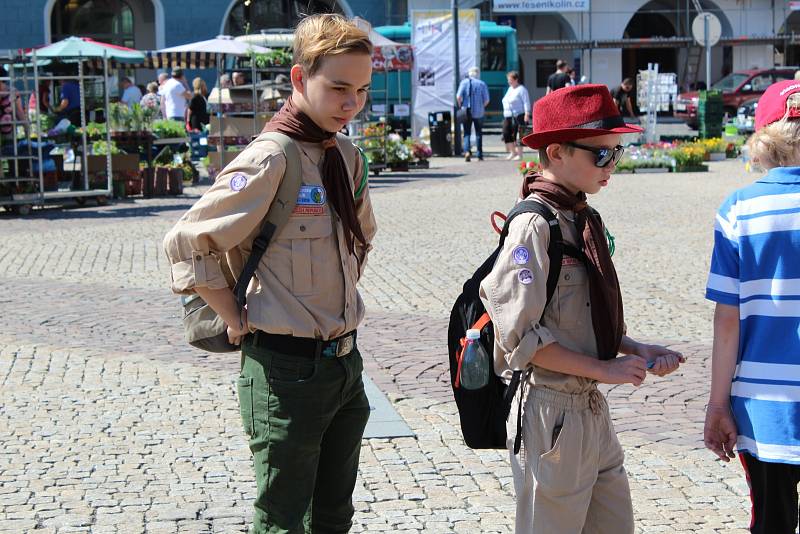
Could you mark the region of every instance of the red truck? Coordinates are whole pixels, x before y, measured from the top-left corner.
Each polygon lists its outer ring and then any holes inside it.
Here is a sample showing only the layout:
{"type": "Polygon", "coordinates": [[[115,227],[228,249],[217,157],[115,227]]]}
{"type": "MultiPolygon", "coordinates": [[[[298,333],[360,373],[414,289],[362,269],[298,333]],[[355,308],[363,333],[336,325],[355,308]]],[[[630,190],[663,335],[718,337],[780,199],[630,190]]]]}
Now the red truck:
{"type": "MultiPolygon", "coordinates": [[[[781,80],[792,79],[797,71],[797,67],[777,67],[768,69],[757,69],[738,71],[724,77],[712,86],[712,89],[722,91],[724,108],[728,117],[735,117],[739,106],[745,102],[761,95],[769,85],[781,80]]],[[[673,115],[685,121],[690,128],[697,129],[699,121],[697,114],[698,100],[698,91],[680,93],[675,101],[673,115]]]]}

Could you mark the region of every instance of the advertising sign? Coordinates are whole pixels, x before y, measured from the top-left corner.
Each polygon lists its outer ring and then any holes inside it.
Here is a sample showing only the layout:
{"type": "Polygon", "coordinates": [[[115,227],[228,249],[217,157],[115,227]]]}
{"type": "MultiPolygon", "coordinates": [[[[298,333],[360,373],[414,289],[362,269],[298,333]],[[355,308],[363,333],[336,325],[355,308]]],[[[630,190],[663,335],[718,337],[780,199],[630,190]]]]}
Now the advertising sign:
{"type": "MultiPolygon", "coordinates": [[[[412,34],[412,43],[415,54],[412,73],[412,97],[414,102],[412,124],[414,135],[419,135],[419,131],[428,124],[428,112],[452,111],[455,94],[453,63],[454,41],[452,12],[448,10],[412,10],[411,16],[412,34]]],[[[459,70],[461,77],[465,77],[470,67],[479,66],[479,29],[480,11],[476,9],[459,10],[459,70]]]]}
{"type": "Polygon", "coordinates": [[[497,13],[523,13],[566,12],[588,12],[590,9],[590,0],[493,0],[493,11],[497,13]]]}

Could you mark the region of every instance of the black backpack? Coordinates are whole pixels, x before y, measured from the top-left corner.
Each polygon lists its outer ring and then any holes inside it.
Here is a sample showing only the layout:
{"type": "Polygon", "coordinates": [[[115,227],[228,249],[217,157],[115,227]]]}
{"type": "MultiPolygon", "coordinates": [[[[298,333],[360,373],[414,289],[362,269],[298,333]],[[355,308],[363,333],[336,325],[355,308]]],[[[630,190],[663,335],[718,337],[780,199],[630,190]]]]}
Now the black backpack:
{"type": "MultiPolygon", "coordinates": [[[[543,217],[550,225],[550,239],[547,253],[550,265],[547,281],[547,305],[554,294],[561,271],[562,256],[566,254],[585,261],[585,256],[580,250],[563,242],[562,234],[557,220],[552,210],[537,200],[526,200],[520,202],[509,212],[501,233],[498,247],[493,252],[464,284],[462,293],[457,299],[451,311],[448,333],[448,344],[451,385],[458,410],[463,437],[468,447],[475,449],[506,449],[506,424],[513,399],[526,371],[515,370],[508,385],[492,371],[487,385],[480,389],[470,390],[459,387],[459,365],[466,339],[466,330],[475,328],[481,331],[480,341],[492,361],[494,345],[494,333],[492,323],[479,297],[479,285],[491,270],[507,236],[511,221],[519,214],[533,212],[543,217]]],[[[520,401],[514,448],[515,454],[519,452],[521,441],[521,405],[520,401]]]]}

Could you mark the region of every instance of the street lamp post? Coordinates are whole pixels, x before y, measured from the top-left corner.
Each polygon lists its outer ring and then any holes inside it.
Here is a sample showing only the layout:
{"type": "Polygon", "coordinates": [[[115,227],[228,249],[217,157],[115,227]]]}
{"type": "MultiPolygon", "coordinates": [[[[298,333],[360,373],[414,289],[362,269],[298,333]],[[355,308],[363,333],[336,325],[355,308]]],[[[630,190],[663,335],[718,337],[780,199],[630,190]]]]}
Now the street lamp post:
{"type": "Polygon", "coordinates": [[[454,154],[458,156],[462,154],[461,144],[461,130],[457,120],[457,116],[459,107],[457,100],[457,93],[460,81],[459,42],[459,24],[458,7],[457,0],[451,0],[451,5],[453,25],[454,45],[453,44],[454,56],[453,62],[454,78],[454,86],[453,103],[452,122],[454,129],[453,141],[454,145],[454,154]]]}

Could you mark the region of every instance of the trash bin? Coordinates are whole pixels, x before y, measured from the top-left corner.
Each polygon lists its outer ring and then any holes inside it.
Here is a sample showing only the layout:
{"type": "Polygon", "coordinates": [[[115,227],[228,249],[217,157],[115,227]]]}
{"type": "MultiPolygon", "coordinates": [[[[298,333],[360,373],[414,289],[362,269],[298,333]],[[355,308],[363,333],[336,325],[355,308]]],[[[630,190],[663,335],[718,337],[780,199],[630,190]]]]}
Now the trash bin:
{"type": "Polygon", "coordinates": [[[437,156],[448,157],[453,155],[451,127],[451,114],[448,110],[438,112],[430,112],[428,116],[430,135],[430,142],[433,155],[437,156]]]}

